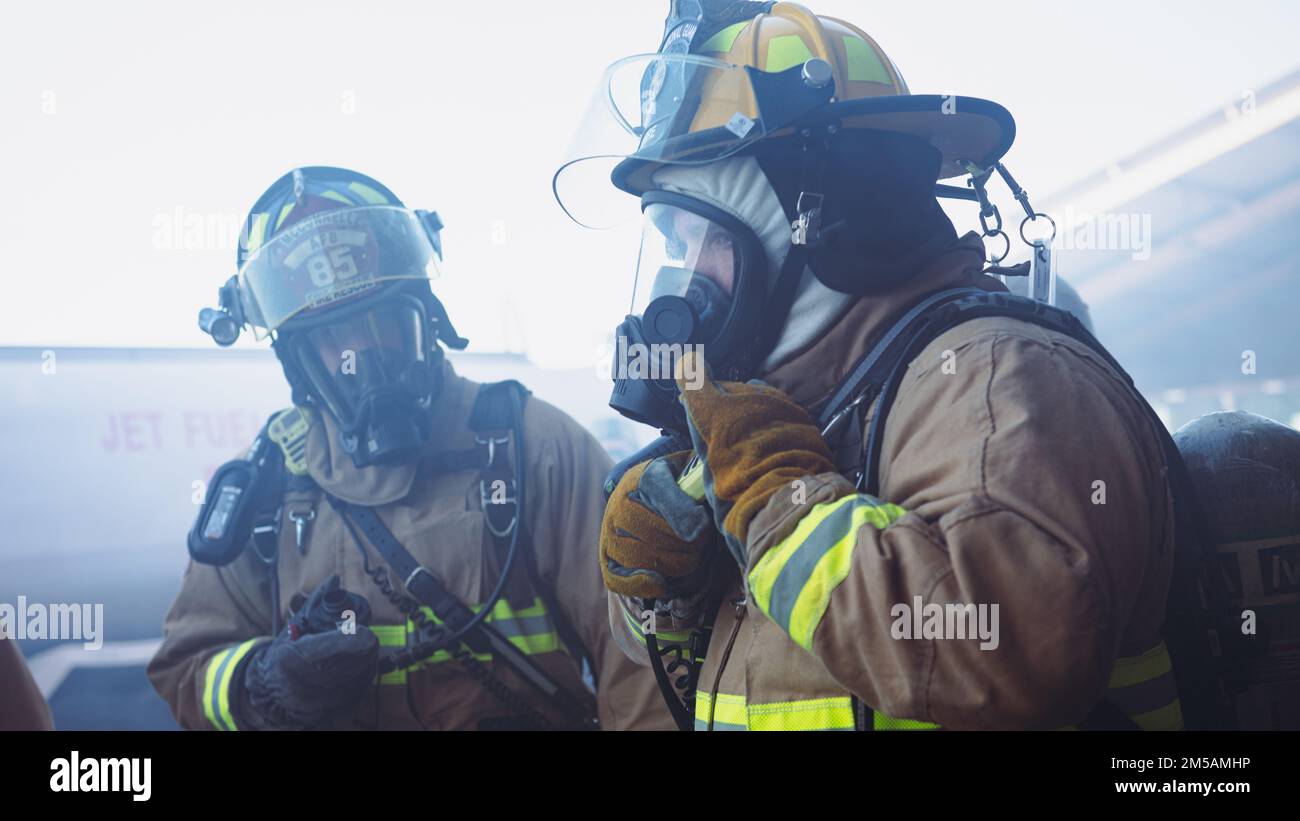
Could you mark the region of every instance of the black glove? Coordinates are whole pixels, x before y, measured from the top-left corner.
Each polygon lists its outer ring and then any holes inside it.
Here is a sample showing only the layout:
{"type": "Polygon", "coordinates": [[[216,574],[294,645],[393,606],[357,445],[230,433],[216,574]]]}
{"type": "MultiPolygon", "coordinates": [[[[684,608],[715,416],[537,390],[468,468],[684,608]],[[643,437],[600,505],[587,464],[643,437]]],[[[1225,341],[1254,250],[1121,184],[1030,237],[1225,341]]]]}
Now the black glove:
{"type": "Polygon", "coordinates": [[[354,712],[377,675],[379,641],[368,627],[370,608],[363,596],[340,589],[338,576],[331,576],[313,592],[305,604],[273,640],[256,648],[240,663],[244,670],[236,671],[235,681],[241,683],[240,693],[232,694],[237,725],[253,729],[298,730],[320,727],[330,719],[354,712]],[[351,611],[355,618],[345,619],[345,612],[351,611]]]}

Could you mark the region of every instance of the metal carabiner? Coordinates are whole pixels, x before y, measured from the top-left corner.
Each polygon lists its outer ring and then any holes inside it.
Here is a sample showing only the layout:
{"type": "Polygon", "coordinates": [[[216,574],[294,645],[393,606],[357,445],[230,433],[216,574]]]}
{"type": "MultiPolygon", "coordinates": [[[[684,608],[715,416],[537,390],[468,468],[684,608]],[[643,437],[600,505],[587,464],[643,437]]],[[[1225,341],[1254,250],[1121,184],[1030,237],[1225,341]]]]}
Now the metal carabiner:
{"type": "Polygon", "coordinates": [[[316,518],[316,512],[314,507],[308,509],[306,513],[294,510],[290,510],[289,517],[294,523],[295,527],[295,543],[300,555],[305,555],[304,534],[306,525],[311,522],[316,518]]]}

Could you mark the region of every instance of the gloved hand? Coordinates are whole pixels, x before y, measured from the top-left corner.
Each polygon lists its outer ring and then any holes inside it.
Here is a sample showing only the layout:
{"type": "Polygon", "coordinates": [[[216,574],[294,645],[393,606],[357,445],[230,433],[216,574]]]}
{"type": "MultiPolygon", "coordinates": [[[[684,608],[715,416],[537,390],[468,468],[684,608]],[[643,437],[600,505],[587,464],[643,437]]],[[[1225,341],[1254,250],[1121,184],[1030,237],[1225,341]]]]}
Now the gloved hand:
{"type": "Polygon", "coordinates": [[[607,588],[614,593],[633,597],[666,599],[694,594],[704,586],[716,542],[712,519],[707,509],[678,488],[677,479],[692,455],[690,451],[681,451],[637,465],[624,474],[609,500],[602,522],[600,544],[601,571],[607,588]]]}
{"type": "Polygon", "coordinates": [[[750,522],[776,492],[794,492],[793,481],[836,470],[829,450],[808,413],[778,389],[756,382],[714,382],[702,355],[693,351],[678,360],[675,374],[695,451],[704,463],[704,489],[718,529],[723,535],[729,551],[743,570],[747,565],[746,541],[750,522]],[[705,377],[693,386],[683,374],[701,374],[705,377]]]}
{"type": "Polygon", "coordinates": [[[242,663],[244,668],[234,679],[242,684],[241,692],[234,695],[237,725],[254,729],[297,730],[317,728],[330,719],[354,711],[377,674],[379,641],[367,625],[372,615],[367,601],[360,595],[341,589],[337,574],[321,584],[275,639],[252,650],[242,663]],[[346,610],[355,613],[355,632],[346,632],[340,623],[346,610]]]}

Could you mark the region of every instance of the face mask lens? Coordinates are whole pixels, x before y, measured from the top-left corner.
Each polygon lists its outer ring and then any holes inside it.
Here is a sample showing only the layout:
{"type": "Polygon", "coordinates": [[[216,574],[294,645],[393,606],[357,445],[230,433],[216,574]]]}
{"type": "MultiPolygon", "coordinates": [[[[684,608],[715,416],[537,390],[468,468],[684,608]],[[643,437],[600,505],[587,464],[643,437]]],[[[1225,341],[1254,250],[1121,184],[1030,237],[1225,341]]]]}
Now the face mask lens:
{"type": "Polygon", "coordinates": [[[737,240],[730,230],[700,215],[680,207],[661,203],[652,203],[645,208],[645,221],[633,313],[641,316],[655,299],[672,296],[684,298],[696,315],[699,342],[704,342],[720,329],[730,310],[741,263],[737,240]]]}
{"type": "Polygon", "coordinates": [[[665,238],[667,244],[680,255],[682,267],[710,280],[729,298],[734,287],[736,261],[734,242],[729,232],[703,218],[679,209],[672,214],[671,236],[665,238]]]}
{"type": "MultiPolygon", "coordinates": [[[[340,422],[347,426],[355,423],[367,393],[389,387],[401,387],[409,393],[409,388],[425,385],[428,380],[411,380],[410,373],[424,365],[428,354],[421,313],[412,305],[399,304],[379,307],[304,331],[294,342],[293,351],[318,395],[340,422]]],[[[420,401],[423,396],[410,396],[413,401],[420,401]]]]}

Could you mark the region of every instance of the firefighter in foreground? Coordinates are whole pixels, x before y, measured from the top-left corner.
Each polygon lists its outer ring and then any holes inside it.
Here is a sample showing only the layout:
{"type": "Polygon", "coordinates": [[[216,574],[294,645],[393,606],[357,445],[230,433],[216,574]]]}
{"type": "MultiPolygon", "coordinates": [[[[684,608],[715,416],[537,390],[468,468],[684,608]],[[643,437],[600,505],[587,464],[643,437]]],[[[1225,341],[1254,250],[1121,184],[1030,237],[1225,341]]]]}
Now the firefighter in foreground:
{"type": "Polygon", "coordinates": [[[192,560],[164,627],[164,642],[148,668],[149,676],[183,727],[194,729],[424,728],[429,729],[586,728],[658,728],[672,725],[655,685],[619,651],[608,634],[606,594],[589,554],[595,547],[608,459],[598,443],[574,421],[512,382],[481,385],[456,375],[442,348],[465,348],[430,286],[441,252],[438,216],[408,209],[386,188],[371,178],[339,168],[300,168],[278,180],[250,210],[239,252],[239,274],[222,289],[222,308],[204,310],[199,323],[223,345],[233,342],[243,324],[270,338],[292,390],[294,407],[274,415],[246,456],[218,469],[188,543],[192,560]]]}
{"type": "MultiPolygon", "coordinates": [[[[911,95],[896,67],[866,32],[792,3],[702,3],[703,15],[670,17],[660,53],[618,62],[607,72],[608,100],[632,145],[579,152],[587,158],[616,157],[612,185],[640,201],[644,226],[634,311],[617,331],[629,344],[676,346],[675,380],[647,378],[644,369],[617,383],[612,404],[628,416],[666,431],[660,453],[613,477],[601,536],[600,568],[614,599],[610,625],[629,655],[647,664],[646,634],[689,664],[702,653],[703,628],[713,627],[694,697],[694,729],[815,729],[1135,727],[1174,730],[1184,723],[1162,626],[1174,563],[1175,509],[1164,430],[1122,372],[1077,324],[1058,316],[1048,325],[1007,313],[1030,307],[987,274],[979,236],[958,235],[935,199],[936,181],[967,173],[988,175],[1013,142],[1014,124],[1003,107],[979,99],[911,95]],[[876,345],[911,309],[954,288],[964,305],[1000,308],[911,335],[920,347],[887,350],[876,345]],[[891,379],[855,381],[855,369],[873,349],[900,359],[891,379]],[[952,636],[954,620],[971,632],[952,636]]],[[[558,171],[555,190],[569,215],[591,226],[582,202],[592,186],[572,182],[586,158],[558,171]]]]}

